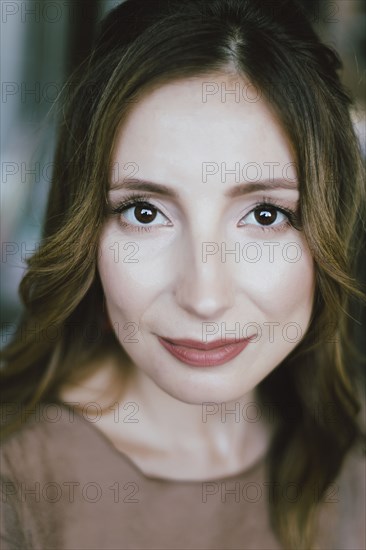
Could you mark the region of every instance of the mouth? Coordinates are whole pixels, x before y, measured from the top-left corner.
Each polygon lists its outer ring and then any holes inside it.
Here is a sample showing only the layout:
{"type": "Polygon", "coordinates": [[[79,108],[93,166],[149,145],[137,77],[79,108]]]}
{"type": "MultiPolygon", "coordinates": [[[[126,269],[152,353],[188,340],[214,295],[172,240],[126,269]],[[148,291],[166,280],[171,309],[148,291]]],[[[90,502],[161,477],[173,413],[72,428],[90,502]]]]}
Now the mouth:
{"type": "Polygon", "coordinates": [[[231,339],[222,339],[207,343],[203,343],[199,341],[186,339],[174,340],[165,338],[158,336],[158,339],[161,344],[169,353],[182,362],[189,365],[202,367],[215,366],[227,363],[243,351],[250,341],[251,337],[239,340],[231,339]]]}

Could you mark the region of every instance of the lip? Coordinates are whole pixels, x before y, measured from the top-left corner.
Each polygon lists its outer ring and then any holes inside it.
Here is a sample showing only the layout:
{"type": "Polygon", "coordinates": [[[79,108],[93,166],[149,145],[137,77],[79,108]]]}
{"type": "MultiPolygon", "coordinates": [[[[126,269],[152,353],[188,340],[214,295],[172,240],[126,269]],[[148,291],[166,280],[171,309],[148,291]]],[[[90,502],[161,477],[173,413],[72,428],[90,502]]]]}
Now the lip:
{"type": "Polygon", "coordinates": [[[207,367],[210,366],[216,366],[224,364],[234,358],[243,351],[250,341],[250,338],[242,339],[238,341],[234,339],[217,340],[210,343],[203,343],[198,341],[186,339],[174,340],[168,339],[158,336],[158,340],[167,351],[176,358],[186,364],[193,366],[207,367]]]}

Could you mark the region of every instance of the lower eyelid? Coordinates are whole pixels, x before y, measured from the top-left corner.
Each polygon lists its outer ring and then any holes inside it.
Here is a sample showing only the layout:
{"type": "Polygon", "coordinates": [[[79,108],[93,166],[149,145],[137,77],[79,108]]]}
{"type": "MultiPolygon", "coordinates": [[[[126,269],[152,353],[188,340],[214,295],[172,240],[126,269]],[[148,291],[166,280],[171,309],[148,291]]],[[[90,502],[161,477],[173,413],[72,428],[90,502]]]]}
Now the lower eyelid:
{"type": "Polygon", "coordinates": [[[275,232],[279,231],[277,232],[283,231],[290,227],[291,227],[291,225],[290,221],[286,219],[281,223],[275,226],[255,226],[257,230],[258,227],[262,230],[266,232],[270,231],[275,232]]]}
{"type": "Polygon", "coordinates": [[[154,226],[133,225],[125,222],[126,221],[120,220],[120,224],[126,229],[130,231],[137,232],[149,232],[153,230],[154,226]]]}

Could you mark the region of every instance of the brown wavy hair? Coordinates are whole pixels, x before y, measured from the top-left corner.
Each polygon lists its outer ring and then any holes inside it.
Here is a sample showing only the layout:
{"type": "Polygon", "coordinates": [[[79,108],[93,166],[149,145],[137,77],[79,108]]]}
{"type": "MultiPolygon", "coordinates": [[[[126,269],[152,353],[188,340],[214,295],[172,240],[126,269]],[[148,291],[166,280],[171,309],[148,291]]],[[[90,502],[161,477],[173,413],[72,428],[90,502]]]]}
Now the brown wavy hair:
{"type": "MultiPolygon", "coordinates": [[[[300,502],[275,499],[269,504],[273,529],[284,546],[308,550],[311,546],[316,506],[313,496],[314,482],[322,495],[337,476],[347,454],[363,434],[359,419],[361,403],[358,395],[359,359],[354,345],[355,323],[352,312],[356,300],[365,300],[356,276],[364,226],[366,202],[362,176],[362,159],[350,116],[351,98],[340,82],[338,70],[342,67],[337,54],[319,40],[299,5],[293,0],[264,1],[260,0],[160,0],[154,1],[128,0],[110,12],[103,22],[93,51],[72,78],[72,94],[62,107],[58,145],[41,246],[28,262],[28,269],[19,287],[24,311],[15,336],[2,352],[2,403],[31,408],[41,402],[55,400],[60,383],[88,374],[94,357],[112,353],[128,358],[113,333],[103,330],[104,298],[96,266],[99,236],[106,216],[106,198],[113,146],[117,131],[128,111],[143,93],[166,82],[187,77],[207,75],[210,81],[226,71],[247,78],[273,106],[294,148],[300,185],[300,206],[303,230],[313,255],[316,272],[316,289],[311,321],[307,332],[299,344],[258,387],[260,398],[276,404],[280,419],[269,453],[269,471],[272,480],[282,485],[290,479],[303,490],[300,502]],[[315,406],[332,403],[337,413],[337,423],[326,422],[323,415],[314,416],[315,406]],[[287,422],[290,408],[292,421],[287,422]]],[[[21,422],[19,413],[3,426],[3,436],[15,431],[21,422]]]]}

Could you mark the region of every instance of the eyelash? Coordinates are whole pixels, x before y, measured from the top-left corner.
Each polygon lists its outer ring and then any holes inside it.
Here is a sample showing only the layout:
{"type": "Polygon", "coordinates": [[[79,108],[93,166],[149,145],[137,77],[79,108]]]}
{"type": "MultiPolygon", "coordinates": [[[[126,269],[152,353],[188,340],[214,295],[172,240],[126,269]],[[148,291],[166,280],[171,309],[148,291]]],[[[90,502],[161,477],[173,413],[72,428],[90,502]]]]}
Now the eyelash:
{"type": "MultiPolygon", "coordinates": [[[[111,214],[116,215],[122,214],[126,210],[131,207],[140,204],[151,205],[154,209],[158,210],[154,205],[149,202],[152,198],[148,195],[140,194],[131,194],[126,196],[126,198],[115,206],[110,209],[111,214]]],[[[153,228],[153,226],[134,226],[122,220],[119,220],[122,226],[134,231],[141,232],[150,232],[153,228]]]]}
{"type": "MultiPolygon", "coordinates": [[[[300,217],[298,211],[287,208],[279,204],[275,199],[271,198],[263,197],[263,200],[255,204],[251,211],[246,214],[246,216],[259,209],[259,208],[264,209],[269,207],[274,208],[286,216],[287,220],[276,226],[263,226],[259,225],[254,227],[265,232],[284,231],[287,227],[291,226],[298,230],[301,230],[301,226],[300,217]]],[[[149,195],[139,194],[130,194],[121,202],[114,206],[110,206],[110,214],[115,215],[119,215],[129,208],[141,204],[147,205],[160,212],[161,211],[150,202],[151,198],[149,195]]],[[[153,228],[153,226],[134,226],[122,220],[119,220],[122,226],[134,231],[141,232],[150,232],[153,228]]],[[[245,225],[240,226],[244,227],[245,225]]]]}
{"type": "Polygon", "coordinates": [[[295,210],[285,207],[278,202],[272,198],[263,197],[262,201],[257,202],[251,210],[246,215],[246,216],[259,209],[265,210],[267,208],[274,208],[285,216],[286,216],[287,220],[281,223],[276,226],[260,226],[262,225],[255,226],[256,231],[258,228],[264,232],[272,232],[283,231],[289,227],[293,227],[297,230],[300,231],[302,227],[301,222],[299,209],[295,210]]]}

